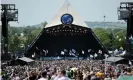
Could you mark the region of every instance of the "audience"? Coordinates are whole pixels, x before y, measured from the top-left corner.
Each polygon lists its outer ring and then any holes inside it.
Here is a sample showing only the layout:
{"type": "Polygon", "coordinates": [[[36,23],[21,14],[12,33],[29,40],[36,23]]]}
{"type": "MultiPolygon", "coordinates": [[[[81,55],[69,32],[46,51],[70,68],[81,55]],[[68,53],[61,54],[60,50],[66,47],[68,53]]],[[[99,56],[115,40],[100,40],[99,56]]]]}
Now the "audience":
{"type": "Polygon", "coordinates": [[[133,66],[124,65],[116,66],[112,65],[114,66],[108,64],[108,65],[103,64],[102,61],[96,60],[47,60],[43,61],[35,61],[34,63],[22,66],[19,65],[15,66],[9,66],[3,65],[1,66],[1,70],[2,80],[115,80],[121,75],[133,75],[133,66]],[[106,70],[105,68],[106,65],[106,70]]]}

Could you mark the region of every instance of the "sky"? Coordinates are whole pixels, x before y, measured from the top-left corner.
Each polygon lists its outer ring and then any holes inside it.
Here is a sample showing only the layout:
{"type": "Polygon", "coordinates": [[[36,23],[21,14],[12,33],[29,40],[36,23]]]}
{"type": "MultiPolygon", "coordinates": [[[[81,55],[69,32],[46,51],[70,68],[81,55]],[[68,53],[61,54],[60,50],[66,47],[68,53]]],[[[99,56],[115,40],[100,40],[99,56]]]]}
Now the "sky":
{"type": "MultiPolygon", "coordinates": [[[[1,0],[1,3],[4,4],[16,4],[16,7],[19,11],[19,15],[18,17],[19,21],[17,22],[10,22],[10,25],[15,26],[24,26],[40,24],[42,22],[47,21],[49,23],[54,16],[59,10],[66,0],[1,0]]],[[[120,6],[120,2],[133,2],[133,0],[68,0],[75,11],[82,17],[84,21],[100,21],[100,22],[104,20],[103,16],[105,15],[106,17],[106,21],[111,22],[117,22],[118,20],[117,8],[120,6]]]]}

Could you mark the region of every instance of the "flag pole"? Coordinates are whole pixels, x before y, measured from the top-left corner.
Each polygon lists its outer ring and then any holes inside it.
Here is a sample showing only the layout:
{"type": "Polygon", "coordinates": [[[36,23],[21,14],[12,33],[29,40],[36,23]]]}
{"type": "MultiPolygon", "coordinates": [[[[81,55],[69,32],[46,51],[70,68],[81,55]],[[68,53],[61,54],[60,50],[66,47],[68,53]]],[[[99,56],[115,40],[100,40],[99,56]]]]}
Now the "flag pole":
{"type": "Polygon", "coordinates": [[[105,68],[104,72],[106,75],[106,65],[107,55],[105,55],[105,68]]]}

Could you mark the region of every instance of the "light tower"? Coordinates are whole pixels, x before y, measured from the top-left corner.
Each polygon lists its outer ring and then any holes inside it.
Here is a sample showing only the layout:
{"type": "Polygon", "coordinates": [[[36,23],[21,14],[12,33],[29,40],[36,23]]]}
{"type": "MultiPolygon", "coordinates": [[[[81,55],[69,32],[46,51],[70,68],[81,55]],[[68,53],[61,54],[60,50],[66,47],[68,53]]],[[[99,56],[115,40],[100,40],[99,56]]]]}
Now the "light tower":
{"type": "Polygon", "coordinates": [[[105,15],[103,16],[104,20],[104,30],[105,28],[105,22],[106,16],[105,15]]]}
{"type": "Polygon", "coordinates": [[[133,36],[133,2],[122,2],[121,1],[120,6],[118,9],[118,18],[119,20],[123,20],[127,22],[127,28],[126,41],[126,48],[128,55],[128,56],[132,56],[133,58],[133,51],[131,50],[133,50],[131,46],[132,45],[131,42],[130,38],[133,36]]]}
{"type": "Polygon", "coordinates": [[[4,46],[3,44],[4,50],[4,54],[7,54],[8,52],[8,23],[11,21],[18,21],[18,9],[15,8],[15,4],[1,4],[1,15],[2,29],[2,34],[4,41],[4,46]]]}

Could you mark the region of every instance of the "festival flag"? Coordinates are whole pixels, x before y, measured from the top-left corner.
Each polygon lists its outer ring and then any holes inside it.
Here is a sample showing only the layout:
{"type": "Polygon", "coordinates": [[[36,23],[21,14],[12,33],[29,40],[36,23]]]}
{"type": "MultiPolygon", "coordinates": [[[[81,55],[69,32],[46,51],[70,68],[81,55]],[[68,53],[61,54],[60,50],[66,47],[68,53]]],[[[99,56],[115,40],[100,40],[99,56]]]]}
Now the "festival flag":
{"type": "Polygon", "coordinates": [[[119,56],[124,56],[126,54],[126,50],[122,52],[119,56]]]}
{"type": "Polygon", "coordinates": [[[65,54],[64,51],[61,51],[61,55],[64,55],[65,54]]]}
{"type": "Polygon", "coordinates": [[[129,40],[133,39],[132,34],[129,38],[129,40]]]}
{"type": "Polygon", "coordinates": [[[93,58],[93,55],[90,55],[91,58],[93,58]]]}
{"type": "Polygon", "coordinates": [[[18,56],[16,56],[16,59],[18,59],[18,56]]]}
{"type": "Polygon", "coordinates": [[[95,53],[94,56],[95,57],[99,56],[95,53]]]}
{"type": "Polygon", "coordinates": [[[46,53],[48,53],[48,50],[46,50],[46,53]]]}
{"type": "Polygon", "coordinates": [[[39,50],[37,46],[36,48],[38,50],[39,50]]]}
{"type": "Polygon", "coordinates": [[[129,59],[129,65],[132,65],[132,63],[129,59]]]}
{"type": "Polygon", "coordinates": [[[100,54],[102,54],[102,51],[100,50],[97,52],[100,54]]]}
{"type": "Polygon", "coordinates": [[[73,51],[71,52],[76,53],[76,50],[74,49],[71,50],[73,51]]]}
{"type": "Polygon", "coordinates": [[[33,55],[32,53],[32,58],[36,57],[35,56],[35,51],[33,55]]]}
{"type": "Polygon", "coordinates": [[[25,56],[23,52],[22,57],[24,57],[25,56]]]}
{"type": "Polygon", "coordinates": [[[119,52],[117,48],[114,52],[114,56],[115,55],[119,52]]]}
{"type": "Polygon", "coordinates": [[[84,54],[84,51],[82,49],[82,54],[84,54]]]}
{"type": "Polygon", "coordinates": [[[46,53],[46,51],[44,50],[42,51],[46,53]]]}
{"type": "Polygon", "coordinates": [[[70,54],[74,56],[77,57],[76,54],[72,53],[70,54]]]}
{"type": "Polygon", "coordinates": [[[67,49],[64,49],[64,52],[67,52],[67,49]]]}
{"type": "Polygon", "coordinates": [[[75,57],[76,57],[78,56],[74,53],[70,53],[75,57]]]}
{"type": "Polygon", "coordinates": [[[91,52],[91,49],[88,49],[88,52],[91,52]]]}
{"type": "Polygon", "coordinates": [[[70,57],[72,55],[70,51],[69,53],[70,57]]]}
{"type": "Polygon", "coordinates": [[[120,47],[121,50],[123,50],[123,47],[120,47]]]}
{"type": "Polygon", "coordinates": [[[131,44],[133,44],[133,39],[132,34],[130,38],[131,44]]]}
{"type": "Polygon", "coordinates": [[[106,54],[103,55],[107,58],[109,56],[106,54]]]}

